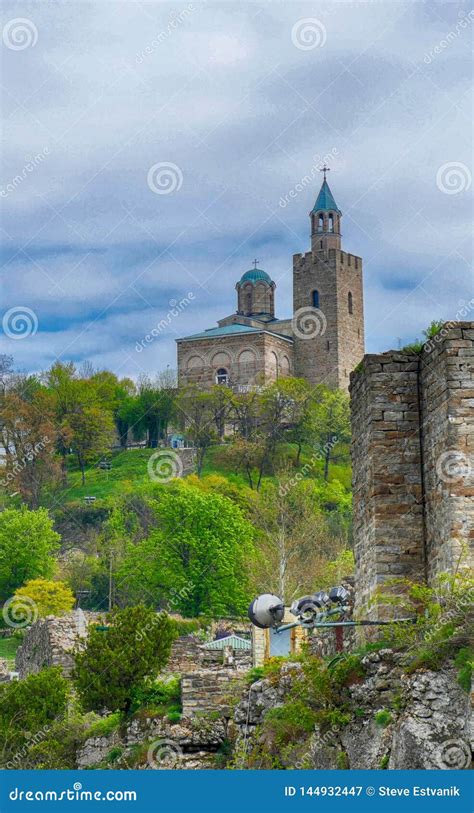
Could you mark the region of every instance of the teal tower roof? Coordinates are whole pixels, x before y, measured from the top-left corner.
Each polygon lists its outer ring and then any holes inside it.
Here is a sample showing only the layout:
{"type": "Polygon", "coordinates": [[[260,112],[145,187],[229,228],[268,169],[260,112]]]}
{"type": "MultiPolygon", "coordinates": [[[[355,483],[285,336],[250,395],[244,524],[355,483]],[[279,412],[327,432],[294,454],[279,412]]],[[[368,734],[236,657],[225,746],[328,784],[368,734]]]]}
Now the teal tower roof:
{"type": "Polygon", "coordinates": [[[256,267],[245,272],[240,279],[239,284],[242,284],[248,282],[254,283],[258,281],[264,281],[268,283],[268,284],[272,284],[272,281],[269,275],[263,270],[256,267]]]}
{"type": "Polygon", "coordinates": [[[324,211],[335,211],[342,215],[335,201],[326,179],[323,182],[314,206],[311,212],[324,211]]]}

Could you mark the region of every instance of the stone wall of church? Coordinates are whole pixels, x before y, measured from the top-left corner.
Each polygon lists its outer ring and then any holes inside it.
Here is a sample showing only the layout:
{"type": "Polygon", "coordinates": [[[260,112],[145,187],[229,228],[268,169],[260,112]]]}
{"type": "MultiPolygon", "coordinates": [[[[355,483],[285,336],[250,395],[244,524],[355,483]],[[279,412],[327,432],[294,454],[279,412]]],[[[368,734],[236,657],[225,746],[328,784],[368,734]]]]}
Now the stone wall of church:
{"type": "Polygon", "coordinates": [[[210,388],[216,381],[216,371],[222,368],[229,372],[231,386],[256,386],[268,383],[276,379],[277,375],[286,376],[290,374],[293,368],[293,345],[288,340],[262,332],[257,334],[246,334],[178,342],[178,378],[180,386],[187,384],[194,384],[204,389],[210,388]]]}
{"type": "Polygon", "coordinates": [[[294,272],[293,277],[293,302],[294,310],[293,325],[295,344],[295,368],[297,376],[304,377],[312,384],[324,383],[328,386],[346,389],[349,385],[349,375],[362,358],[364,351],[364,331],[362,277],[362,259],[353,255],[333,249],[326,252],[298,254],[293,257],[294,272]],[[314,311],[316,302],[318,310],[314,311]]]}
{"type": "MultiPolygon", "coordinates": [[[[438,573],[454,568],[463,545],[474,561],[474,419],[472,406],[474,397],[474,322],[446,324],[437,338],[426,344],[421,354],[407,354],[397,351],[365,356],[360,370],[351,376],[354,543],[356,562],[356,611],[365,613],[369,602],[378,587],[393,577],[406,577],[414,580],[431,582],[438,573]]],[[[385,613],[384,608],[371,608],[372,616],[385,613]]]]}

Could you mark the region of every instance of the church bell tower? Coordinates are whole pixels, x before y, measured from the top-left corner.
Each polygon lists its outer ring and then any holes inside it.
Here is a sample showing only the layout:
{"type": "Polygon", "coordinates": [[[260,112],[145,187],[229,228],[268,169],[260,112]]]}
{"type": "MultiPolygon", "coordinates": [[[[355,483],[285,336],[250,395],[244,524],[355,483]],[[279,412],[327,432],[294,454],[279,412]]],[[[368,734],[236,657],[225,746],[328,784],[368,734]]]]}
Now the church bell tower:
{"type": "Polygon", "coordinates": [[[313,385],[321,383],[334,388],[348,389],[349,383],[349,374],[364,356],[364,327],[363,304],[362,258],[341,250],[341,212],[336,203],[326,178],[329,167],[323,166],[324,179],[315,203],[310,213],[311,251],[293,256],[293,329],[295,364],[295,376],[306,378],[313,385]]]}

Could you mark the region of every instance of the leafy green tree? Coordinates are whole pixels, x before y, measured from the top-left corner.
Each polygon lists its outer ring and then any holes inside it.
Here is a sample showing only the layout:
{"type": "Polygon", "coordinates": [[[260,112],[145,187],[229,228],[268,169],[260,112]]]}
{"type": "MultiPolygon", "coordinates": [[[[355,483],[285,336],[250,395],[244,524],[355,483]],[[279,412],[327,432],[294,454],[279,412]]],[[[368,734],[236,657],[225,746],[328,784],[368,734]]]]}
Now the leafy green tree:
{"type": "Polygon", "coordinates": [[[147,678],[154,675],[165,666],[169,658],[172,642],[176,634],[174,625],[167,615],[142,606],[138,606],[114,611],[107,616],[107,628],[91,627],[85,648],[75,655],[75,664],[72,674],[73,682],[86,711],[101,711],[105,709],[128,713],[137,691],[146,685],[147,678]]]}
{"type": "Polygon", "coordinates": [[[67,425],[71,431],[71,449],[76,456],[81,473],[82,484],[85,484],[86,465],[97,462],[103,456],[109,452],[114,439],[114,426],[111,414],[99,405],[84,404],[66,418],[67,425]]]}
{"type": "Polygon", "coordinates": [[[156,446],[159,440],[167,436],[168,426],[175,414],[176,385],[173,371],[166,371],[157,376],[156,380],[152,381],[147,375],[140,378],[137,397],[129,398],[124,404],[120,412],[122,419],[128,422],[135,438],[140,439],[145,437],[149,447],[156,446]]]}
{"type": "Polygon", "coordinates": [[[68,585],[63,582],[43,579],[31,579],[22,587],[16,590],[12,604],[12,609],[15,613],[15,599],[18,598],[18,609],[16,613],[18,619],[21,612],[22,598],[26,597],[32,600],[36,606],[39,616],[44,617],[48,615],[53,615],[60,616],[70,611],[74,605],[75,599],[73,594],[68,585]]]}
{"type": "MultiPolygon", "coordinates": [[[[351,439],[349,398],[347,394],[341,390],[333,390],[321,385],[317,389],[314,407],[311,413],[309,429],[322,456],[324,463],[324,479],[328,480],[330,462],[338,458],[337,449],[340,444],[347,444],[351,439]]],[[[347,459],[346,453],[343,458],[347,459]]]]}
{"type": "Polygon", "coordinates": [[[17,769],[24,768],[29,749],[46,736],[52,725],[66,714],[69,694],[69,682],[62,676],[60,667],[46,668],[36,674],[32,674],[25,679],[0,685],[0,766],[4,768],[17,769]]]}
{"type": "Polygon", "coordinates": [[[7,509],[0,513],[0,600],[4,601],[13,595],[18,588],[25,584],[29,579],[52,576],[56,565],[52,555],[58,550],[60,538],[58,533],[53,530],[53,525],[46,509],[42,508],[32,511],[23,506],[20,510],[12,509],[7,509]]]}
{"type": "Polygon", "coordinates": [[[112,509],[110,515],[104,525],[99,538],[99,551],[104,561],[108,575],[108,609],[111,610],[115,603],[116,595],[116,576],[120,563],[124,556],[129,535],[127,530],[125,513],[121,505],[115,505],[112,509]]]}
{"type": "Polygon", "coordinates": [[[248,574],[254,555],[253,528],[236,505],[227,498],[217,494],[204,493],[182,483],[178,483],[173,487],[162,487],[156,500],[150,501],[156,513],[157,527],[139,545],[131,546],[119,574],[130,588],[147,600],[151,597],[156,602],[162,602],[189,617],[205,614],[218,615],[241,615],[245,613],[249,598],[248,574]]]}

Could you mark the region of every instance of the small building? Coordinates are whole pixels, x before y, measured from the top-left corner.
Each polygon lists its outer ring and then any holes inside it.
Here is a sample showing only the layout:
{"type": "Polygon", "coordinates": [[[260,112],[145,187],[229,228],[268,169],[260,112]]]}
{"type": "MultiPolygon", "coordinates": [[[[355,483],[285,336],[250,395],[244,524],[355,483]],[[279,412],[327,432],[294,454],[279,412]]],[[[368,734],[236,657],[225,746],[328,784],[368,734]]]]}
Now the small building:
{"type": "MultiPolygon", "coordinates": [[[[278,632],[272,629],[262,629],[252,625],[252,665],[255,667],[261,667],[271,657],[285,657],[291,654],[296,654],[301,651],[303,643],[308,640],[308,630],[299,626],[294,627],[291,629],[278,632]]],[[[296,619],[287,607],[283,620],[283,624],[293,623],[296,619]]]]}

